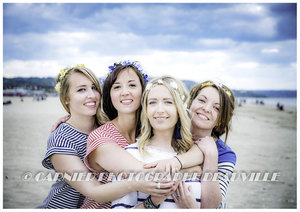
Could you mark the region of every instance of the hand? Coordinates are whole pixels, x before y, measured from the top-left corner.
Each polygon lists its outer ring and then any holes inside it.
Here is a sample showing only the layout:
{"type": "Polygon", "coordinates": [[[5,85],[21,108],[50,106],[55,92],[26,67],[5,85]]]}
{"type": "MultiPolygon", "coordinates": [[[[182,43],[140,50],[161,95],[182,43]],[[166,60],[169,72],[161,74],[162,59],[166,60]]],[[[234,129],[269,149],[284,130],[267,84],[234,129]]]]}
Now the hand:
{"type": "Polygon", "coordinates": [[[218,152],[215,140],[214,141],[213,137],[207,136],[205,137],[200,139],[196,141],[195,142],[202,152],[203,152],[204,156],[211,156],[218,157],[218,152]]]}
{"type": "Polygon", "coordinates": [[[52,126],[50,133],[53,133],[56,129],[61,123],[65,122],[70,119],[70,115],[69,114],[65,116],[58,119],[57,122],[55,122],[52,126]]]}
{"type": "Polygon", "coordinates": [[[151,195],[151,199],[154,204],[157,205],[158,205],[165,201],[169,196],[173,194],[176,189],[177,189],[180,182],[181,181],[178,181],[173,184],[174,186],[172,188],[166,195],[162,196],[157,196],[151,195]]]}
{"type": "Polygon", "coordinates": [[[172,175],[178,170],[182,167],[176,158],[170,158],[172,159],[161,160],[151,163],[145,164],[144,167],[146,169],[153,169],[153,171],[158,172],[168,172],[172,174],[172,175]]]}
{"type": "Polygon", "coordinates": [[[175,190],[176,196],[173,193],[172,196],[176,204],[181,208],[190,208],[188,209],[195,208],[199,208],[199,207],[194,196],[190,185],[189,187],[186,186],[184,181],[181,181],[176,191],[175,190]]]}
{"type": "Polygon", "coordinates": [[[135,190],[157,197],[159,199],[164,199],[166,198],[172,193],[176,190],[177,186],[176,182],[164,180],[157,181],[137,180],[138,181],[134,181],[135,190]]]}

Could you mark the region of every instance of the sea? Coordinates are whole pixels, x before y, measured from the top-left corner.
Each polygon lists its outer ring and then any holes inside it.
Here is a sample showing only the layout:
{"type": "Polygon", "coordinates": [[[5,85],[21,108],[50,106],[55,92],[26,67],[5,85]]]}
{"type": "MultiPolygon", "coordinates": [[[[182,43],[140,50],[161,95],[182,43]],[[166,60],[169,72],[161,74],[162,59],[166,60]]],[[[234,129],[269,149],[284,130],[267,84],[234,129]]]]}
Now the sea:
{"type": "Polygon", "coordinates": [[[265,105],[270,106],[274,106],[275,108],[278,102],[280,105],[284,105],[286,107],[290,107],[297,108],[297,98],[289,98],[281,97],[273,98],[269,97],[259,98],[249,97],[245,98],[239,97],[241,98],[237,98],[237,102],[240,103],[242,99],[243,100],[246,100],[246,103],[255,104],[256,104],[257,100],[259,102],[263,101],[265,105]]]}

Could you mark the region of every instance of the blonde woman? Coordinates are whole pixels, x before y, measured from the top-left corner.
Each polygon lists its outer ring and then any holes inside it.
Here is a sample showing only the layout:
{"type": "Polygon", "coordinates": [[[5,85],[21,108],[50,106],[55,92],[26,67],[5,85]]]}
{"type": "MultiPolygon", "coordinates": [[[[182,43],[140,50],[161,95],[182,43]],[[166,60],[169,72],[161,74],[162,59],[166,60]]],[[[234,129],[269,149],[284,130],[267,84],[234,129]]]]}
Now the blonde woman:
{"type": "MultiPolygon", "coordinates": [[[[142,98],[141,129],[141,135],[138,139],[137,143],[132,144],[125,148],[129,153],[139,160],[145,163],[150,163],[159,160],[163,160],[173,158],[180,154],[187,152],[193,144],[192,136],[190,131],[191,123],[187,110],[186,105],[188,98],[188,93],[181,82],[171,77],[161,77],[150,82],[146,88],[142,98]]],[[[180,182],[176,191],[172,190],[167,197],[158,197],[149,195],[138,191],[130,193],[122,198],[112,202],[112,208],[200,208],[201,187],[200,180],[197,178],[184,182],[180,182]],[[188,189],[188,194],[192,193],[192,195],[186,196],[178,196],[188,189]]]]}

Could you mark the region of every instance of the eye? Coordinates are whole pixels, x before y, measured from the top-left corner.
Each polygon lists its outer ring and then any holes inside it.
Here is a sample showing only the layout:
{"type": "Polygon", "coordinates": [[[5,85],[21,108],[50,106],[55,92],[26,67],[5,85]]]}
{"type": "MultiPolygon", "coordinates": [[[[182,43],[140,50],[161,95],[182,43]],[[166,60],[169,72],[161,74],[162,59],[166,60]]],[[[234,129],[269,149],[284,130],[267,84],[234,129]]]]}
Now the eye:
{"type": "Polygon", "coordinates": [[[97,88],[94,84],[92,87],[93,90],[97,90],[97,88]]]}
{"type": "Polygon", "coordinates": [[[205,103],[205,100],[203,99],[198,99],[200,103],[205,103]]]}
{"type": "Polygon", "coordinates": [[[221,109],[217,106],[214,106],[214,108],[217,112],[218,111],[221,109]]]}
{"type": "Polygon", "coordinates": [[[164,103],[169,104],[173,104],[173,102],[171,101],[167,101],[164,103]]]}
{"type": "Polygon", "coordinates": [[[118,85],[114,86],[113,85],[113,89],[115,89],[115,90],[120,88],[120,86],[118,85]]]}
{"type": "Polygon", "coordinates": [[[149,101],[148,104],[151,105],[155,104],[157,102],[155,101],[149,101]]]}
{"type": "Polygon", "coordinates": [[[79,88],[77,92],[82,92],[87,90],[84,88],[80,88],[80,90],[79,88]]]}
{"type": "Polygon", "coordinates": [[[131,84],[128,86],[132,87],[136,87],[136,84],[131,84]]]}

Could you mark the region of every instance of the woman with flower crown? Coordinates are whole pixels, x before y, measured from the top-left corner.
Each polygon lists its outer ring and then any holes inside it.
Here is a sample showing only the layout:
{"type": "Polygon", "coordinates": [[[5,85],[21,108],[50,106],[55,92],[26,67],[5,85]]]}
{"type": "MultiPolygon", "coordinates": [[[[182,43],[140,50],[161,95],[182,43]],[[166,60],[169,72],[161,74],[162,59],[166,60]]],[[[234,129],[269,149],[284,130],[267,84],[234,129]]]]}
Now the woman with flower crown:
{"type": "Polygon", "coordinates": [[[225,208],[225,199],[230,177],[233,172],[236,161],[236,156],[235,154],[226,143],[230,127],[231,120],[235,106],[235,99],[231,90],[224,85],[212,82],[213,81],[206,81],[196,85],[191,89],[190,98],[188,105],[192,122],[192,126],[191,130],[194,142],[196,143],[202,151],[205,159],[202,166],[203,172],[202,179],[206,176],[205,173],[218,173],[218,181],[213,180],[213,176],[211,175],[201,182],[202,191],[201,204],[201,208],[225,208]],[[225,142],[220,138],[225,132],[225,142]]]}
{"type": "MultiPolygon", "coordinates": [[[[47,197],[38,208],[79,208],[83,203],[84,195],[99,202],[107,202],[118,198],[130,192],[138,190],[149,191],[148,184],[137,181],[127,181],[107,184],[103,185],[93,177],[85,165],[83,161],[86,151],[86,147],[88,136],[92,131],[103,124],[100,107],[101,92],[99,83],[94,73],[83,65],[79,65],[75,67],[62,70],[57,78],[56,90],[60,93],[60,100],[63,106],[70,116],[66,123],[62,123],[58,127],[50,136],[48,142],[46,155],[42,162],[45,168],[54,170],[60,174],[59,178],[53,185],[47,197]],[[85,175],[86,179],[80,180],[73,179],[73,176],[77,177],[76,173],[85,175]]],[[[152,189],[150,193],[158,195],[155,191],[152,189]]]]}
{"type": "MultiPolygon", "coordinates": [[[[122,148],[136,142],[136,138],[139,134],[141,125],[140,121],[141,101],[142,94],[144,90],[147,79],[147,75],[144,74],[140,65],[136,62],[124,61],[125,62],[115,64],[109,67],[110,72],[104,82],[103,89],[103,109],[107,116],[108,122],[92,132],[89,136],[87,146],[87,154],[85,157],[85,163],[89,169],[98,175],[103,176],[101,183],[105,184],[110,181],[109,177],[109,172],[118,173],[125,171],[139,171],[143,170],[144,163],[136,159],[122,148]]],[[[191,149],[187,154],[183,154],[166,160],[160,160],[155,166],[157,171],[160,170],[180,168],[187,168],[201,164],[202,160],[202,154],[197,145],[193,145],[191,149]]],[[[151,190],[157,192],[160,196],[168,194],[173,190],[176,185],[171,181],[158,182],[154,182],[148,181],[149,189],[138,190],[149,194],[151,190]]],[[[83,208],[111,208],[111,202],[103,203],[98,203],[86,197],[83,208]]]]}
{"type": "MultiPolygon", "coordinates": [[[[175,79],[167,76],[152,80],[147,86],[142,98],[141,129],[141,133],[138,142],[130,145],[125,148],[130,154],[139,160],[148,163],[159,160],[173,158],[180,154],[187,152],[193,144],[192,135],[190,131],[191,125],[191,121],[189,117],[186,104],[188,99],[188,93],[181,81],[175,79]]],[[[175,193],[171,192],[170,196],[158,197],[146,194],[138,191],[130,193],[123,197],[117,200],[112,202],[112,208],[117,209],[123,208],[124,209],[132,208],[149,209],[155,209],[159,208],[163,209],[172,208],[200,208],[201,198],[201,186],[200,179],[196,177],[193,179],[179,180],[178,187],[175,193]]]]}

